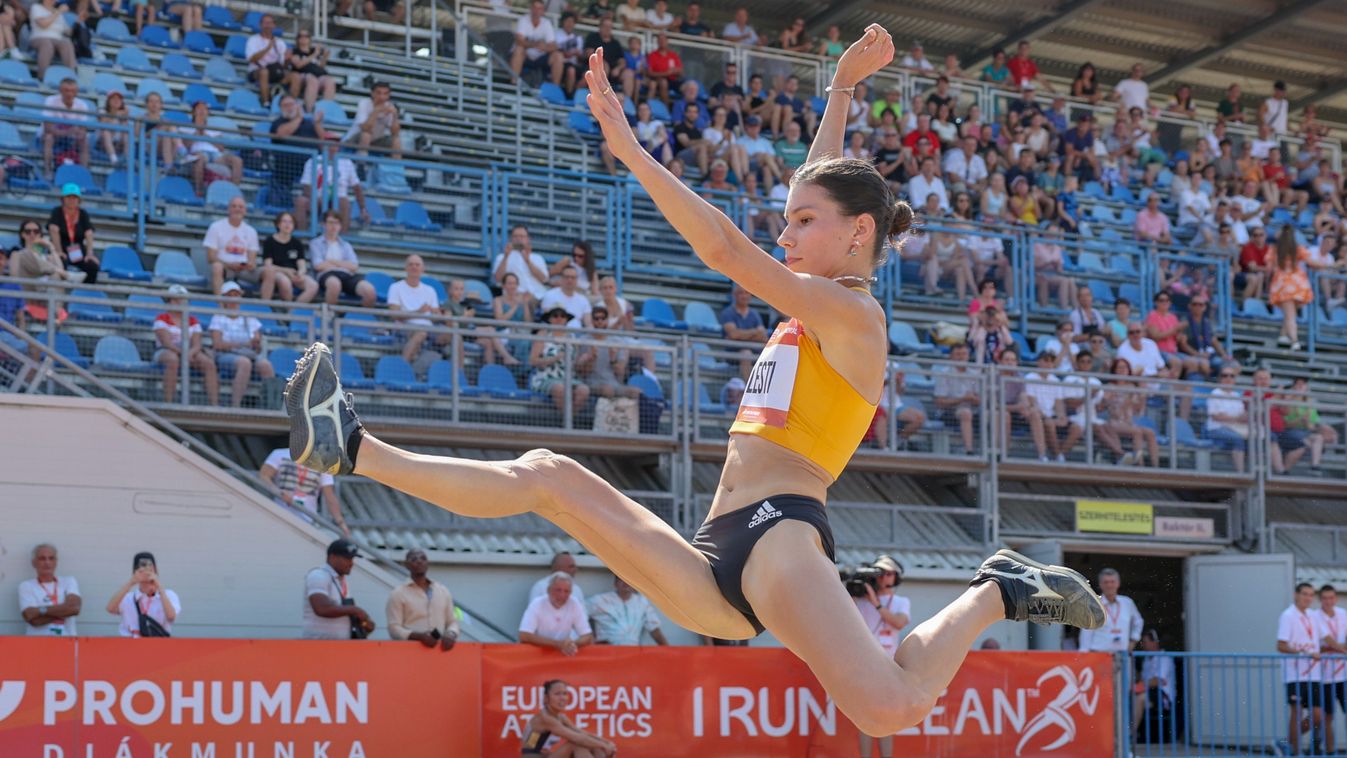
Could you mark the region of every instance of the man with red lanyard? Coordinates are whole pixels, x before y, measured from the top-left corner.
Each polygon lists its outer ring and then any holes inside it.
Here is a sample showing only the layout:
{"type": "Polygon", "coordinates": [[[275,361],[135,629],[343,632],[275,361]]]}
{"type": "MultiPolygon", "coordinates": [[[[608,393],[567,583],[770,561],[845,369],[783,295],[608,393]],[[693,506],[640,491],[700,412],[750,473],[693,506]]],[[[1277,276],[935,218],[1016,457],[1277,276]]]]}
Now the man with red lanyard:
{"type": "Polygon", "coordinates": [[[37,574],[36,578],[23,581],[19,588],[19,604],[22,618],[28,624],[27,635],[32,636],[76,636],[76,617],[80,612],[82,603],[77,582],[73,577],[56,575],[58,556],[56,548],[49,544],[40,544],[32,550],[31,564],[37,574]]]}
{"type": "Polygon", "coordinates": [[[1283,611],[1279,619],[1277,639],[1277,652],[1292,656],[1283,662],[1283,670],[1287,701],[1290,708],[1288,735],[1290,755],[1299,755],[1300,736],[1307,726],[1304,721],[1311,720],[1314,733],[1319,733],[1323,726],[1322,689],[1322,666],[1320,661],[1321,641],[1325,635],[1319,615],[1309,612],[1316,594],[1311,584],[1303,582],[1296,586],[1293,604],[1283,611]]]}
{"type": "Polygon", "coordinates": [[[57,251],[68,269],[80,270],[85,273],[84,284],[96,284],[100,268],[100,261],[94,253],[94,228],[89,215],[81,206],[81,189],[77,183],[65,183],[61,190],[62,199],[60,205],[52,210],[47,221],[49,237],[57,246],[57,251]]]}
{"type": "MultiPolygon", "coordinates": [[[[1347,659],[1335,655],[1322,661],[1324,724],[1324,745],[1328,755],[1336,753],[1333,726],[1335,701],[1347,712],[1347,659]]],[[[1325,584],[1318,591],[1320,608],[1312,613],[1318,616],[1323,634],[1320,645],[1322,651],[1340,654],[1347,653],[1347,611],[1336,608],[1337,595],[1334,586],[1325,584]]]]}
{"type": "Polygon", "coordinates": [[[330,516],[346,537],[350,537],[350,532],[343,515],[335,488],[335,480],[330,474],[318,472],[296,464],[291,458],[288,448],[277,448],[268,455],[259,471],[258,478],[271,486],[279,499],[286,504],[313,514],[317,514],[320,494],[325,502],[330,516]]]}
{"type": "MultiPolygon", "coordinates": [[[[878,590],[867,583],[865,596],[853,598],[866,624],[889,657],[895,656],[900,642],[900,632],[910,623],[911,603],[909,598],[895,594],[894,589],[902,582],[903,567],[891,556],[881,555],[870,565],[883,571],[877,582],[878,590]]],[[[892,737],[882,737],[877,740],[881,758],[892,758],[892,737]]],[[[872,756],[872,739],[862,732],[859,738],[860,754],[866,758],[872,756]]]]}
{"type": "Polygon", "coordinates": [[[1079,643],[1079,651],[1086,652],[1131,653],[1140,640],[1143,627],[1143,619],[1132,599],[1118,594],[1121,582],[1119,573],[1116,569],[1106,568],[1100,572],[1097,582],[1106,612],[1105,623],[1097,630],[1082,630],[1079,643]]]}

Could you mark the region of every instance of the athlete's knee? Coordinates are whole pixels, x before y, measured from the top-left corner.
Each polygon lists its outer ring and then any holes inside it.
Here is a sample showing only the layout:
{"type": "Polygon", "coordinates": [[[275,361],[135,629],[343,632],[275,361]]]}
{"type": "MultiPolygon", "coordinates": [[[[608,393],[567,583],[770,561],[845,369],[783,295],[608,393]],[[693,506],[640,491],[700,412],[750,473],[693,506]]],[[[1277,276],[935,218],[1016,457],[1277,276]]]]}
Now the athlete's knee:
{"type": "Polygon", "coordinates": [[[575,477],[584,471],[581,465],[570,457],[545,449],[535,449],[527,452],[509,464],[515,475],[525,479],[528,484],[536,489],[539,495],[554,495],[566,492],[575,477]]]}
{"type": "Polygon", "coordinates": [[[867,693],[858,704],[853,705],[847,715],[862,732],[879,737],[891,735],[920,723],[933,709],[937,700],[936,696],[922,692],[911,686],[881,687],[882,692],[867,693]]]}

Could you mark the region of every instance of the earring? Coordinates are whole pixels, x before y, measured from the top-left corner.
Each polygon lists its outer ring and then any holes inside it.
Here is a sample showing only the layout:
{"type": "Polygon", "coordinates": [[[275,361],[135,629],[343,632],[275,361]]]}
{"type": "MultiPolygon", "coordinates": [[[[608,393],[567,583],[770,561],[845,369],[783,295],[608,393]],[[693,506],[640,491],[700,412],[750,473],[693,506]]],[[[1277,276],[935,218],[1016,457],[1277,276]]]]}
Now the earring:
{"type": "Polygon", "coordinates": [[[856,256],[858,253],[859,241],[853,241],[851,248],[848,254],[850,256],[856,256]]]}

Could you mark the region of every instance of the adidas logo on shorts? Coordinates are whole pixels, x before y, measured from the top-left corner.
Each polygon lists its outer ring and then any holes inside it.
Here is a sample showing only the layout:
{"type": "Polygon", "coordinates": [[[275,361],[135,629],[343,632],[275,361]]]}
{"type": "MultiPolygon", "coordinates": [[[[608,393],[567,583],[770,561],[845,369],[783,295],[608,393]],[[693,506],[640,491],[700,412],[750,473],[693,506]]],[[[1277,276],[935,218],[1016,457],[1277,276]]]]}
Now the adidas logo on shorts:
{"type": "Polygon", "coordinates": [[[754,528],[772,519],[779,518],[782,514],[779,510],[775,509],[768,501],[764,501],[757,510],[754,516],[748,525],[749,530],[754,528]]]}

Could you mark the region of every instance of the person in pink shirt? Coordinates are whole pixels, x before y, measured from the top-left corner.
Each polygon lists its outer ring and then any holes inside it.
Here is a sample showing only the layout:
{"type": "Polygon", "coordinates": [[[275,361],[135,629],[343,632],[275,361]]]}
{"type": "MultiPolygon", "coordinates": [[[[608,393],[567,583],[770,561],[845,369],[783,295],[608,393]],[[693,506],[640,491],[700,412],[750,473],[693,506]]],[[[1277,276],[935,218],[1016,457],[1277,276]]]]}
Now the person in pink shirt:
{"type": "Polygon", "coordinates": [[[1161,292],[1154,295],[1152,311],[1146,316],[1143,323],[1147,336],[1154,341],[1167,363],[1172,376],[1181,378],[1191,371],[1200,371],[1200,365],[1196,359],[1179,351],[1177,337],[1183,326],[1179,319],[1171,310],[1171,299],[1169,294],[1161,292]]]}
{"type": "Polygon", "coordinates": [[[1169,218],[1159,210],[1160,198],[1158,193],[1153,192],[1147,197],[1146,206],[1137,216],[1134,227],[1134,234],[1137,240],[1155,242],[1168,245],[1172,243],[1171,228],[1169,218]]]}
{"type": "Polygon", "coordinates": [[[983,309],[989,307],[996,307],[1004,310],[1004,306],[997,297],[997,286],[995,281],[990,279],[983,279],[979,285],[978,295],[970,301],[967,312],[974,326],[977,322],[977,314],[983,309]]]}

